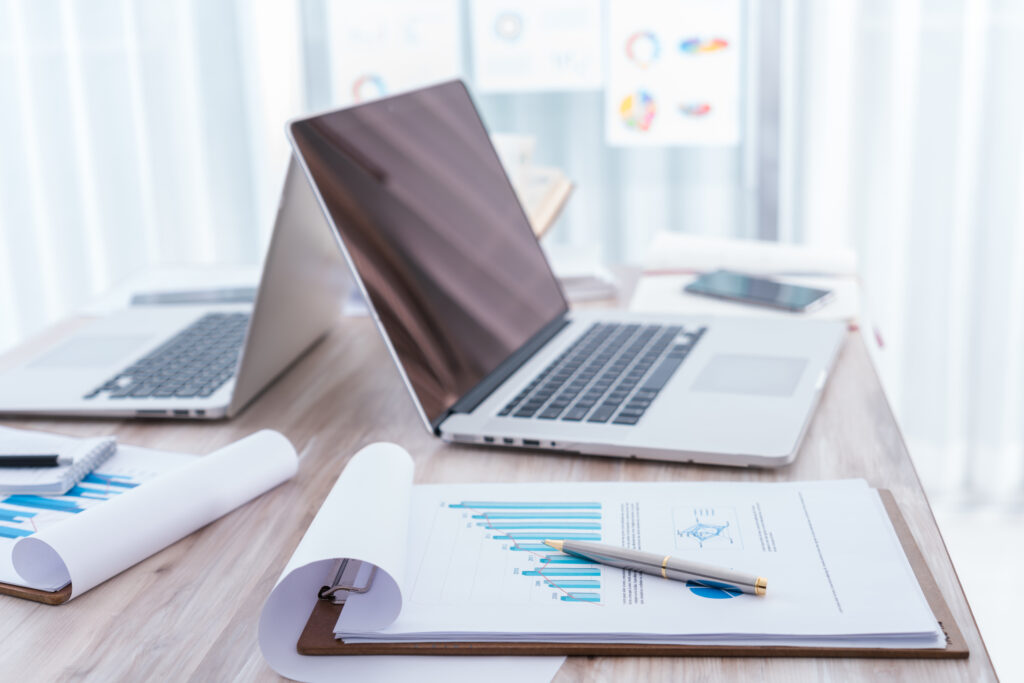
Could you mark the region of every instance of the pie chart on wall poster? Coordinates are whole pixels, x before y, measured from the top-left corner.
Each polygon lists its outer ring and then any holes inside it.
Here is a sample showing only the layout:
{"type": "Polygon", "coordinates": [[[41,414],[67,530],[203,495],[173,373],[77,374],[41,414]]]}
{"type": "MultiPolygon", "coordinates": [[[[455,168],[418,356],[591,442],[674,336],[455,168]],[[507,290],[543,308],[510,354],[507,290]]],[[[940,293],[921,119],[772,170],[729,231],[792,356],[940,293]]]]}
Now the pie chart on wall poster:
{"type": "Polygon", "coordinates": [[[370,74],[363,74],[354,81],[351,88],[352,98],[355,103],[365,102],[388,94],[388,90],[382,78],[376,74],[368,73],[370,74]]]}
{"type": "Polygon", "coordinates": [[[620,118],[627,127],[642,132],[649,130],[657,113],[657,107],[654,98],[648,91],[641,89],[626,96],[620,101],[619,110],[620,118]]]}
{"type": "Polygon", "coordinates": [[[660,43],[656,35],[650,31],[643,30],[630,34],[625,43],[625,52],[627,57],[632,63],[641,68],[647,68],[660,57],[660,43]]]}

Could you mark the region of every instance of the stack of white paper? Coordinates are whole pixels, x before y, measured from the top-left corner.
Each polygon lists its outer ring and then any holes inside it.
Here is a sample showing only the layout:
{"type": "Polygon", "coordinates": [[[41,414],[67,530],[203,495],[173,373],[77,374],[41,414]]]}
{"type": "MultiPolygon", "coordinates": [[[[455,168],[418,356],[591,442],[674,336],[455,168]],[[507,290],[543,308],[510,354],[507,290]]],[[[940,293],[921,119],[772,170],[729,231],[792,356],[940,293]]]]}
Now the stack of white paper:
{"type": "MultiPolygon", "coordinates": [[[[621,483],[441,485],[413,486],[411,459],[395,445],[374,445],[357,455],[339,480],[296,554],[308,559],[349,558],[363,562],[363,571],[353,579],[362,586],[376,566],[370,591],[348,596],[334,633],[345,642],[504,641],[661,643],[926,648],[944,647],[944,636],[924,597],[877,494],[861,480],[794,483],[621,483]],[[763,597],[678,582],[594,564],[551,550],[543,539],[591,540],[701,561],[767,577],[768,593],[763,597]]],[[[325,560],[314,583],[323,586],[336,566],[325,560]]],[[[279,588],[291,580],[287,570],[279,588]]]]}

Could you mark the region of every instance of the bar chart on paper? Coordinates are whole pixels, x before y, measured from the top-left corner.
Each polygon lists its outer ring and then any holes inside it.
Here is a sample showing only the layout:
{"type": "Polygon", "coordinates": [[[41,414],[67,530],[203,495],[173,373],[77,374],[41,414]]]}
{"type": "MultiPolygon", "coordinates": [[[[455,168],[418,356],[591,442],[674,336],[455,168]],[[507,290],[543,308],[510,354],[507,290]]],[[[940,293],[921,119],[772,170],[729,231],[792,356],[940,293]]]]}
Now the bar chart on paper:
{"type": "Polygon", "coordinates": [[[35,533],[38,529],[56,522],[68,516],[80,513],[92,506],[138,486],[140,481],[128,475],[91,473],[78,484],[62,495],[11,495],[0,498],[0,538],[15,540],[35,533]]]}
{"type": "Polygon", "coordinates": [[[426,540],[431,552],[425,554],[415,580],[413,599],[419,602],[458,602],[470,600],[476,603],[493,604],[553,603],[560,604],[601,604],[605,586],[601,567],[582,559],[558,552],[542,543],[546,539],[602,541],[602,503],[587,501],[533,502],[527,501],[465,500],[439,503],[426,540]]]}
{"type": "Polygon", "coordinates": [[[0,552],[10,553],[10,546],[19,539],[33,534],[38,531],[129,491],[144,482],[190,461],[194,456],[141,450],[122,447],[100,470],[86,475],[81,482],[62,495],[14,495],[0,496],[0,552]]]}

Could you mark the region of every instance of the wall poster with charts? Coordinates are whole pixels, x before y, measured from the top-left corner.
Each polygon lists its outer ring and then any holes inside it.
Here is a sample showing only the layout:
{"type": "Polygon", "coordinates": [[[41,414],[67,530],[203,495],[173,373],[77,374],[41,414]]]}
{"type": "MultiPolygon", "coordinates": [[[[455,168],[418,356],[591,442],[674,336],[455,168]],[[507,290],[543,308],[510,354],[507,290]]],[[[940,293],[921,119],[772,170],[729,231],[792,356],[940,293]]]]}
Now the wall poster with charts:
{"type": "Polygon", "coordinates": [[[462,71],[461,35],[462,31],[460,4],[457,0],[388,0],[384,2],[331,2],[327,4],[327,21],[329,26],[331,71],[334,101],[339,106],[361,103],[403,91],[458,77],[462,71]]]}
{"type": "Polygon", "coordinates": [[[471,29],[475,86],[481,92],[549,91],[599,90],[603,85],[602,4],[593,0],[470,0],[471,29]]]}
{"type": "Polygon", "coordinates": [[[608,10],[607,43],[607,79],[605,99],[606,139],[609,145],[624,146],[666,145],[729,146],[739,143],[741,74],[741,0],[679,0],[669,3],[656,0],[610,0],[608,10]]]}

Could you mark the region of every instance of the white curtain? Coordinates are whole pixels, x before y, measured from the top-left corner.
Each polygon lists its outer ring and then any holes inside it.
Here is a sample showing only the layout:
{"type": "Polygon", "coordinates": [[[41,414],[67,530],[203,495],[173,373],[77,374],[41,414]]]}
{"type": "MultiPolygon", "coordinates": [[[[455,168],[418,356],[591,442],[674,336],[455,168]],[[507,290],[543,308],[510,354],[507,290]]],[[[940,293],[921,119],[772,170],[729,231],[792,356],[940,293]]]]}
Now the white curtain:
{"type": "MultiPolygon", "coordinates": [[[[0,275],[0,350],[63,316],[131,273],[158,263],[258,263],[264,252],[288,153],[284,127],[287,118],[345,103],[348,92],[337,85],[334,72],[347,71],[333,30],[352,8],[361,7],[360,16],[394,13],[384,1],[377,12],[355,0],[0,0],[0,275]]],[[[612,149],[604,145],[603,93],[593,92],[477,95],[477,100],[491,131],[528,133],[537,137],[536,163],[568,168],[578,188],[551,240],[574,245],[612,261],[639,260],[649,238],[658,229],[674,228],[706,233],[733,234],[749,195],[739,189],[742,150],[612,149]]],[[[468,0],[424,0],[425,6],[455,10],[464,44],[468,45],[468,0]]],[[[472,84],[471,54],[460,46],[461,75],[472,84]]]]}
{"type": "MultiPolygon", "coordinates": [[[[1024,92],[1024,3],[1013,0],[780,0],[785,21],[780,239],[787,241],[855,246],[859,250],[869,315],[886,346],[877,353],[879,369],[926,485],[980,499],[1019,497],[1024,489],[1024,92]]],[[[353,0],[0,0],[0,349],[68,313],[118,280],[156,263],[257,263],[263,254],[288,153],[282,127],[288,118],[338,103],[333,91],[330,16],[353,0]]],[[[750,236],[737,222],[739,155],[710,150],[616,150],[604,146],[601,92],[479,96],[478,101],[492,130],[536,134],[539,161],[566,168],[579,186],[551,240],[594,249],[608,260],[637,261],[655,229],[750,236]]],[[[472,80],[471,54],[464,48],[464,75],[472,80]]]]}
{"type": "Polygon", "coordinates": [[[300,40],[300,15],[296,2],[170,2],[155,0],[1,0],[0,5],[0,315],[0,348],[68,313],[125,276],[156,263],[257,263],[267,237],[287,156],[282,123],[304,109],[300,40]]]}
{"type": "Polygon", "coordinates": [[[823,3],[806,0],[786,6],[795,32],[788,168],[793,193],[787,239],[820,244],[850,244],[858,249],[869,316],[885,346],[875,356],[890,399],[926,486],[935,493],[954,494],[972,502],[1020,500],[1024,487],[1024,2],[995,0],[871,0],[823,3]]]}

